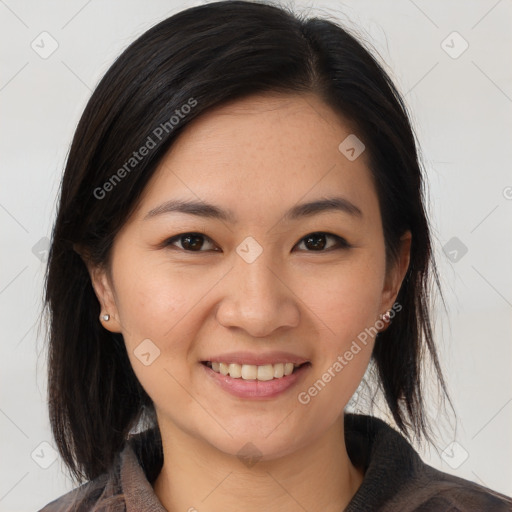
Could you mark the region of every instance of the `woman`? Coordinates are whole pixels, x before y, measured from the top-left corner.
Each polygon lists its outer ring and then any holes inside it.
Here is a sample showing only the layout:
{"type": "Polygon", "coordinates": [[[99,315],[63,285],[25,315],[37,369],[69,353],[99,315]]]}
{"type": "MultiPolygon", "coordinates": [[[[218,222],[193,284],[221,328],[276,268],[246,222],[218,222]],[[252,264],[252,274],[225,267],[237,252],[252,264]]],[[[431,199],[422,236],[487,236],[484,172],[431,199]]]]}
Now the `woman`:
{"type": "Polygon", "coordinates": [[[511,510],[511,498],[470,482],[438,471],[424,464],[405,437],[432,438],[422,394],[421,373],[425,351],[431,355],[441,389],[446,392],[432,336],[428,296],[431,273],[437,279],[423,199],[423,183],[414,138],[403,102],[387,75],[361,44],[335,23],[318,19],[303,20],[272,5],[238,1],[211,3],[180,12],[147,31],[118,58],[95,90],[77,127],[64,175],[48,266],[46,300],[50,318],[49,363],[50,420],[61,456],[82,486],[46,506],[43,511],[71,510],[186,511],[272,510],[373,511],[511,510]],[[343,412],[368,370],[373,369],[399,433],[377,417],[343,412]]]}

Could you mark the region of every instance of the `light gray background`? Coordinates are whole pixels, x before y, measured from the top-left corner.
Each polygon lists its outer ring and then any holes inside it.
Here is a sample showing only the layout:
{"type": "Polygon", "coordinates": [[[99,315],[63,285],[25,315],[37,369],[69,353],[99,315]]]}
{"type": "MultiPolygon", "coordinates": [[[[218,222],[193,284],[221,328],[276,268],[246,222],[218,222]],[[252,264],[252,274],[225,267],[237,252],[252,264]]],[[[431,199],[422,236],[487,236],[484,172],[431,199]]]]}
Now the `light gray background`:
{"type": "MultiPolygon", "coordinates": [[[[341,2],[341,0],[291,4],[298,9],[333,17],[361,32],[375,45],[412,111],[430,182],[431,209],[437,256],[449,310],[447,315],[440,310],[436,329],[442,361],[459,418],[457,430],[446,430],[438,451],[421,451],[425,460],[434,466],[512,496],[512,388],[511,384],[512,230],[512,175],[511,171],[512,75],[509,52],[512,47],[512,5],[509,0],[473,1],[378,0],[341,2]],[[467,41],[467,50],[455,58],[467,41]],[[462,256],[461,243],[468,249],[462,256]]],[[[162,19],[197,2],[153,1],[28,1],[0,0],[1,73],[0,78],[0,134],[2,185],[0,192],[1,251],[0,284],[1,346],[0,447],[0,511],[36,510],[72,487],[58,459],[54,461],[46,405],[46,371],[43,336],[36,331],[40,311],[46,237],[50,236],[59,182],[72,134],[92,89],[115,58],[133,39],[162,19]],[[55,52],[44,60],[31,46],[32,41],[40,53],[51,49],[51,38],[39,35],[46,30],[59,45],[55,52]]]]}

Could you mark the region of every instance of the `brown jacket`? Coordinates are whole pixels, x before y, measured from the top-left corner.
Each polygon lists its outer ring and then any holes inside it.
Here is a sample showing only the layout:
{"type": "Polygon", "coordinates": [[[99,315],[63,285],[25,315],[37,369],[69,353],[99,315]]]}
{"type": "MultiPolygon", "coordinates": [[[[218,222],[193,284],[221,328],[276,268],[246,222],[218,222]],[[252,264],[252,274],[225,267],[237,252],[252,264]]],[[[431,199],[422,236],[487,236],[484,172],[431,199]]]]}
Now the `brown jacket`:
{"type": "MultiPolygon", "coordinates": [[[[361,486],[343,512],[481,512],[512,512],[512,499],[473,482],[439,471],[424,463],[416,452],[403,436],[379,419],[365,415],[345,414],[345,434],[347,451],[354,465],[363,468],[365,475],[361,486]]],[[[85,484],[47,505],[39,512],[166,512],[153,490],[152,483],[160,471],[162,459],[149,468],[143,447],[149,443],[155,443],[159,438],[154,429],[134,436],[128,442],[118,457],[112,472],[85,484]]]]}

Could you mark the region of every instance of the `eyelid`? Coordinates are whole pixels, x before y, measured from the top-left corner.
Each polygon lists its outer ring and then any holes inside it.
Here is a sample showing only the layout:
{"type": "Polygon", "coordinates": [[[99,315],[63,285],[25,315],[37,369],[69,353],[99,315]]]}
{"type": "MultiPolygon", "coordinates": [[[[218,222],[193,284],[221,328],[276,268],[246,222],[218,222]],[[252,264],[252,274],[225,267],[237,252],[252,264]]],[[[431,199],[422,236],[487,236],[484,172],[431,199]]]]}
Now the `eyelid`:
{"type": "Polygon", "coordinates": [[[209,242],[213,245],[215,245],[214,241],[209,237],[203,233],[195,231],[187,231],[173,236],[164,240],[160,246],[161,247],[172,247],[186,253],[197,253],[208,252],[212,249],[206,250],[202,250],[194,251],[183,249],[174,245],[174,242],[179,241],[183,237],[187,235],[192,235],[204,238],[204,240],[209,242]]]}
{"type": "Polygon", "coordinates": [[[317,251],[303,251],[310,253],[323,253],[330,252],[334,250],[348,249],[353,247],[346,239],[336,234],[325,231],[314,231],[307,234],[299,240],[296,245],[304,242],[306,238],[312,235],[325,235],[327,239],[330,237],[336,240],[335,246],[325,250],[317,251]]]}
{"type": "MultiPolygon", "coordinates": [[[[325,231],[312,231],[300,238],[294,247],[304,242],[306,238],[312,235],[323,235],[327,238],[331,238],[337,241],[333,248],[331,247],[325,250],[313,251],[315,250],[302,252],[317,253],[321,253],[330,252],[335,250],[348,249],[354,247],[346,239],[336,234],[325,231]]],[[[203,233],[196,231],[189,231],[187,232],[183,232],[166,239],[158,246],[162,248],[172,247],[186,253],[195,253],[210,252],[211,249],[207,250],[199,249],[201,250],[194,251],[183,249],[174,245],[174,242],[178,241],[183,237],[187,235],[192,235],[201,237],[208,241],[213,245],[216,243],[209,237],[203,233]]],[[[215,252],[219,252],[216,249],[215,252]]]]}

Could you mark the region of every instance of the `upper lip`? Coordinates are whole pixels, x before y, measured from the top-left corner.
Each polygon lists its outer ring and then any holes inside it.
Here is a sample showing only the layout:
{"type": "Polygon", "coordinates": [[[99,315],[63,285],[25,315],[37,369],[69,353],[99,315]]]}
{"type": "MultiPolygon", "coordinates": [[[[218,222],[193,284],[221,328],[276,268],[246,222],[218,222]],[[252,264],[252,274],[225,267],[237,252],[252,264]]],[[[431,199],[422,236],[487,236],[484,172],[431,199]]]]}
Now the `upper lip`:
{"type": "Polygon", "coordinates": [[[292,363],[299,365],[310,361],[305,358],[292,353],[281,351],[273,351],[259,354],[248,352],[231,352],[209,357],[201,361],[203,362],[234,363],[242,365],[244,364],[260,366],[269,364],[292,363]]]}

